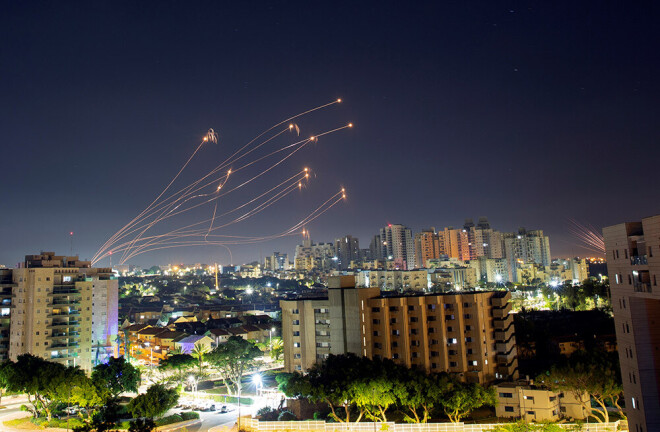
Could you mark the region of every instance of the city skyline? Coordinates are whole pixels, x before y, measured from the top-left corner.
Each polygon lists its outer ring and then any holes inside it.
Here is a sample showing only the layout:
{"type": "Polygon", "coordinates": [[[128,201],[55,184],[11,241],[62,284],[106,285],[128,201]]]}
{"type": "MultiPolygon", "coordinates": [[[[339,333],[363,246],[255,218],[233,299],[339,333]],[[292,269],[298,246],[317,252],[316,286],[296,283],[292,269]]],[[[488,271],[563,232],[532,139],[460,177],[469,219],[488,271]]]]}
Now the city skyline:
{"type": "MultiPolygon", "coordinates": [[[[6,166],[3,186],[13,206],[2,214],[3,238],[0,263],[13,267],[24,255],[47,250],[90,258],[104,242],[156,197],[211,127],[219,132],[219,145],[204,150],[194,169],[203,170],[271,125],[305,109],[341,98],[342,104],[301,123],[304,134],[328,124],[355,123],[353,130],[324,139],[290,162],[292,167],[310,166],[317,177],[308,190],[255,221],[246,232],[273,232],[306,212],[340,186],[347,188],[347,200],[307,227],[315,241],[330,241],[349,233],[365,242],[387,223],[402,223],[417,232],[430,226],[461,226],[464,219],[485,216],[502,231],[541,229],[551,238],[553,256],[588,255],[570,231],[570,219],[599,227],[656,214],[653,161],[659,156],[654,125],[660,92],[654,80],[658,67],[653,11],[641,5],[602,6],[599,2],[538,4],[413,4],[404,8],[397,4],[296,6],[275,2],[247,7],[201,3],[192,8],[175,5],[92,4],[88,5],[10,4],[0,19],[4,61],[0,128],[11,162],[6,166]],[[625,155],[635,162],[635,188],[625,178],[625,155]],[[612,197],[624,195],[637,206],[615,206],[612,197]]],[[[132,264],[230,261],[224,248],[177,249],[143,255],[132,264]]],[[[303,236],[232,249],[235,263],[253,261],[279,250],[291,252],[303,236]]]]}

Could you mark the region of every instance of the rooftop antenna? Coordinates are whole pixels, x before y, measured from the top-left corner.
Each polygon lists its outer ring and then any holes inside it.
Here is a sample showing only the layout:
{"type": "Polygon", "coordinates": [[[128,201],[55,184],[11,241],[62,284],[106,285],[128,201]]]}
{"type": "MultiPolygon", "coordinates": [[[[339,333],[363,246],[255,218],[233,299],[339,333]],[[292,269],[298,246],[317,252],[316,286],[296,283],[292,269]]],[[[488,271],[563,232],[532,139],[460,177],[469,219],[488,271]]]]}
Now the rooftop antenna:
{"type": "Polygon", "coordinates": [[[70,256],[73,256],[73,240],[74,232],[72,231],[71,230],[69,234],[70,236],[70,256]]]}
{"type": "Polygon", "coordinates": [[[215,266],[215,286],[216,294],[218,291],[218,265],[216,261],[215,266]]]}

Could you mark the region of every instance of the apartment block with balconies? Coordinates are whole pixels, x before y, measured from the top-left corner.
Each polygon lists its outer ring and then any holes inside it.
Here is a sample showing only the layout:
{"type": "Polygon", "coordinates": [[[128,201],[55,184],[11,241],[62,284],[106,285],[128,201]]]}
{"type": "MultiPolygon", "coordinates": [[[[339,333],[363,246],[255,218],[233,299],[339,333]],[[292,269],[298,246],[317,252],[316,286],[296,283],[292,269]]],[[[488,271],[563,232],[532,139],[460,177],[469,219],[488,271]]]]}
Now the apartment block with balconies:
{"type": "Polygon", "coordinates": [[[282,312],[282,336],[284,347],[284,367],[287,372],[292,372],[296,371],[303,372],[311,368],[317,361],[322,360],[330,354],[330,338],[329,303],[327,298],[316,298],[310,299],[284,300],[280,301],[282,312]]]}
{"type": "Polygon", "coordinates": [[[93,340],[92,329],[95,323],[100,327],[107,327],[109,321],[112,329],[112,315],[108,315],[95,317],[93,313],[93,299],[94,293],[106,292],[106,300],[110,296],[110,304],[105,305],[106,310],[113,310],[116,318],[117,304],[116,300],[117,282],[112,275],[111,269],[91,268],[89,262],[79,261],[77,257],[56,256],[53,252],[42,252],[42,254],[27,256],[22,268],[11,269],[12,284],[11,311],[8,330],[9,336],[9,348],[8,357],[13,360],[22,354],[28,353],[69,366],[79,366],[87,372],[91,372],[93,365],[92,359],[97,360],[99,356],[93,356],[92,344],[111,345],[116,335],[111,334],[107,331],[99,332],[98,340],[93,340]]]}
{"type": "Polygon", "coordinates": [[[643,219],[639,222],[629,222],[603,228],[605,247],[616,333],[626,407],[630,430],[636,432],[648,432],[660,430],[660,354],[657,349],[660,345],[660,288],[657,283],[660,278],[660,215],[643,219]]]}
{"type": "Polygon", "coordinates": [[[517,365],[513,319],[510,315],[509,292],[466,292],[458,293],[370,298],[368,302],[369,333],[365,335],[364,344],[368,357],[390,358],[409,367],[417,367],[430,372],[448,372],[457,376],[463,381],[486,383],[497,380],[517,378],[517,365]]]}
{"type": "Polygon", "coordinates": [[[16,284],[13,283],[12,278],[12,271],[9,269],[0,269],[0,361],[8,360],[9,354],[10,330],[11,319],[12,301],[13,296],[12,291],[16,284]]]}
{"type": "Polygon", "coordinates": [[[305,371],[330,353],[337,354],[353,353],[371,358],[389,358],[408,367],[418,367],[429,372],[449,372],[468,382],[490,383],[497,380],[516,379],[518,375],[513,319],[510,315],[510,293],[504,291],[433,294],[406,296],[381,296],[379,288],[355,288],[355,280],[351,275],[329,279],[329,299],[306,299],[281,301],[285,367],[287,371],[305,371]]]}

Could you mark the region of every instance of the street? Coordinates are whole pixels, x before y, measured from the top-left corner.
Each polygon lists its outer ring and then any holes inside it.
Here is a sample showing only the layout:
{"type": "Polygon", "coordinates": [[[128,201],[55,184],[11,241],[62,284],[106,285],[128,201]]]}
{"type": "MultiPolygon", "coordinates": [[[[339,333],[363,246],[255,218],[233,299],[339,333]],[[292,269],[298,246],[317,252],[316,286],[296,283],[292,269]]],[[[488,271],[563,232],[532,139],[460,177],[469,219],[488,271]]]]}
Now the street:
{"type": "MultiPolygon", "coordinates": [[[[205,432],[213,429],[213,432],[219,432],[226,428],[228,430],[232,428],[236,423],[238,415],[237,405],[227,404],[229,411],[225,413],[220,413],[220,407],[225,404],[218,403],[216,406],[217,411],[199,412],[201,421],[191,425],[186,422],[184,426],[168,425],[158,429],[170,431],[175,431],[185,429],[190,432],[205,432]]],[[[21,398],[3,398],[3,407],[0,411],[0,431],[16,431],[16,429],[6,427],[3,423],[8,420],[27,416],[30,414],[20,410],[20,406],[28,401],[23,397],[21,398]]],[[[241,406],[241,415],[252,414],[253,408],[249,406],[241,406]]],[[[164,416],[189,411],[175,408],[167,412],[164,416]]]]}

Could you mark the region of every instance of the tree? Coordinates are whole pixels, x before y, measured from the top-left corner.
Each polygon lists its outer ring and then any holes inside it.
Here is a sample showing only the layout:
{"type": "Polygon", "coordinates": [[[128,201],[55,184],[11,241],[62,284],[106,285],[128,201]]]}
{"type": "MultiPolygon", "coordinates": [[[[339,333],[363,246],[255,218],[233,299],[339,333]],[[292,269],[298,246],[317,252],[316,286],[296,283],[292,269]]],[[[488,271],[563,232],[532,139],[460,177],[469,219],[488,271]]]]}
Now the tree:
{"type": "Polygon", "coordinates": [[[158,417],[177,404],[179,396],[175,389],[168,389],[158,383],[149,387],[146,393],[140,394],[129,402],[127,409],[134,417],[144,417],[151,418],[158,417]]]}
{"type": "Polygon", "coordinates": [[[2,396],[6,391],[10,384],[11,376],[13,371],[12,362],[6,361],[0,364],[0,404],[2,399],[2,396]]]}
{"type": "Polygon", "coordinates": [[[174,354],[161,361],[158,369],[161,371],[170,373],[169,378],[170,380],[178,385],[183,385],[188,378],[191,372],[197,364],[197,362],[193,356],[189,354],[174,354]]]}
{"type": "Polygon", "coordinates": [[[273,360],[278,361],[281,357],[283,355],[284,347],[282,338],[278,337],[273,337],[271,342],[270,345],[270,355],[273,360]]]}
{"type": "Polygon", "coordinates": [[[83,375],[75,375],[70,383],[70,393],[67,402],[85,408],[87,412],[87,416],[88,420],[92,418],[96,408],[105,404],[110,393],[107,387],[103,386],[102,383],[94,383],[92,379],[83,374],[83,375]]]}
{"type": "MultiPolygon", "coordinates": [[[[374,394],[381,389],[373,390],[364,384],[365,380],[374,377],[374,370],[381,366],[375,366],[372,360],[348,353],[343,355],[331,355],[324,361],[313,366],[305,376],[295,373],[281,380],[280,387],[287,396],[298,398],[306,398],[314,402],[326,402],[331,410],[330,416],[337,422],[351,422],[351,411],[354,406],[358,408],[358,413],[355,421],[359,422],[364,415],[366,410],[372,408],[363,397],[372,390],[374,394]],[[361,400],[360,405],[356,404],[356,400],[361,400]],[[343,409],[343,413],[338,410],[343,409]]],[[[387,401],[382,400],[381,404],[387,401]]],[[[375,411],[371,410],[370,415],[375,411]]]]}
{"type": "Polygon", "coordinates": [[[74,385],[79,380],[83,380],[85,376],[83,371],[76,367],[67,367],[58,363],[51,362],[30,354],[19,355],[16,362],[7,361],[3,368],[3,374],[6,380],[7,389],[12,391],[23,392],[28,395],[28,401],[32,406],[30,410],[35,417],[46,416],[50,422],[53,409],[56,404],[67,402],[71,397],[74,385]]]}
{"type": "Polygon", "coordinates": [[[97,385],[107,387],[113,398],[117,397],[123,392],[137,392],[138,387],[140,380],[140,371],[126,361],[124,357],[114,358],[110,357],[108,363],[95,366],[92,375],[92,379],[97,385]]]}
{"type": "Polygon", "coordinates": [[[493,388],[487,389],[478,384],[454,383],[451,390],[442,400],[442,405],[446,414],[451,422],[456,423],[466,416],[472,411],[485,405],[494,405],[498,402],[493,388]]]}
{"type": "Polygon", "coordinates": [[[570,426],[561,426],[557,424],[549,422],[543,422],[535,424],[524,421],[521,420],[515,423],[504,424],[496,426],[492,429],[485,432],[573,432],[582,431],[582,425],[578,424],[570,426]]]}
{"type": "Polygon", "coordinates": [[[131,422],[130,421],[128,432],[149,432],[153,431],[156,427],[155,422],[151,419],[147,418],[145,419],[137,419],[131,422]]]}
{"type": "Polygon", "coordinates": [[[540,375],[536,380],[546,385],[550,390],[569,392],[580,402],[584,410],[588,415],[592,415],[600,422],[609,422],[609,415],[607,409],[607,401],[611,402],[617,409],[620,415],[625,417],[619,403],[623,390],[619,371],[618,358],[615,353],[605,353],[600,351],[582,352],[573,353],[566,364],[555,366],[547,373],[540,375]],[[591,399],[597,402],[598,407],[592,407],[591,399]]]}
{"type": "Polygon", "coordinates": [[[210,351],[206,345],[196,344],[191,352],[191,356],[197,361],[198,365],[199,375],[203,375],[203,365],[205,356],[210,351]]]}
{"type": "Polygon", "coordinates": [[[254,364],[256,358],[262,355],[261,351],[254,343],[237,336],[231,336],[226,342],[218,345],[212,352],[207,355],[209,362],[215,365],[222,373],[223,377],[223,381],[229,393],[232,394],[232,389],[235,389],[235,394],[240,395],[241,389],[241,381],[244,373],[248,371],[254,364]]]}
{"type": "Polygon", "coordinates": [[[447,374],[437,374],[427,375],[421,371],[414,369],[408,369],[402,368],[403,372],[399,379],[403,389],[400,395],[400,403],[407,411],[405,414],[404,420],[411,423],[427,423],[433,408],[441,403],[442,399],[452,388],[452,381],[447,374]]]}
{"type": "Polygon", "coordinates": [[[387,422],[386,412],[388,408],[396,403],[399,398],[401,387],[396,385],[394,381],[385,377],[374,378],[368,378],[355,382],[350,386],[354,401],[358,408],[364,413],[366,417],[373,421],[387,422]]]}

